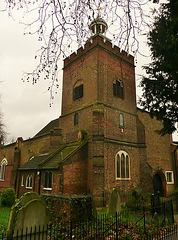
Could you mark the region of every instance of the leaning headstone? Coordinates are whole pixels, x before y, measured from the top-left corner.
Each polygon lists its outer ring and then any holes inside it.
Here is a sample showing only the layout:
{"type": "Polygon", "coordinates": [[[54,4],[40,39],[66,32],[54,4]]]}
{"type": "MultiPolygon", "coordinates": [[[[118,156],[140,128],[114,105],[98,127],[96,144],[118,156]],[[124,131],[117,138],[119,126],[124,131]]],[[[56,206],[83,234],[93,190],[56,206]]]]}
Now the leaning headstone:
{"type": "Polygon", "coordinates": [[[13,207],[12,207],[9,221],[8,230],[8,234],[9,236],[13,236],[13,238],[20,239],[32,239],[30,240],[37,239],[42,239],[46,237],[47,224],[49,223],[49,211],[45,203],[37,194],[33,193],[30,193],[23,195],[13,207]]]}
{"type": "Polygon", "coordinates": [[[121,199],[119,194],[115,188],[114,188],[110,194],[109,201],[109,205],[108,212],[109,214],[113,214],[117,212],[117,213],[121,211],[121,199]]]}

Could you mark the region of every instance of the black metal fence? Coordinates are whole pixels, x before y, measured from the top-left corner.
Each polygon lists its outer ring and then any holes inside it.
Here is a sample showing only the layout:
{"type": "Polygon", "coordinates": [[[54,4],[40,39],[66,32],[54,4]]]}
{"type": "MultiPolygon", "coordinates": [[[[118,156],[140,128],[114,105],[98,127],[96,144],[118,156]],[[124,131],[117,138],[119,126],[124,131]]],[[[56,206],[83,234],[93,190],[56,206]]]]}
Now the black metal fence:
{"type": "Polygon", "coordinates": [[[20,229],[13,234],[13,236],[9,236],[6,234],[2,234],[1,239],[3,240],[7,239],[8,240],[14,239],[15,240],[53,240],[57,239],[62,240],[74,240],[72,239],[81,240],[94,240],[101,239],[105,240],[114,239],[118,240],[137,239],[174,239],[178,238],[178,225],[174,224],[167,227],[158,226],[154,228],[148,225],[147,221],[150,216],[148,212],[143,209],[143,212],[138,213],[141,215],[137,219],[133,219],[134,215],[128,212],[124,212],[120,214],[116,214],[110,215],[105,214],[97,216],[91,220],[86,222],[76,221],[66,221],[64,222],[56,221],[56,223],[50,224],[47,226],[36,226],[33,228],[20,229]],[[175,236],[175,238],[167,238],[171,236],[175,236]]]}
{"type": "Polygon", "coordinates": [[[81,218],[79,220],[65,221],[58,218],[52,223],[48,225],[44,226],[38,226],[19,229],[15,229],[12,235],[7,235],[7,233],[2,233],[0,230],[0,240],[59,240],[83,240],[96,240],[100,239],[105,240],[114,239],[118,240],[137,239],[146,239],[151,240],[162,239],[173,240],[178,239],[178,224],[174,224],[173,204],[172,200],[167,200],[161,203],[159,195],[155,196],[153,195],[151,198],[151,207],[149,206],[143,207],[142,211],[132,212],[127,210],[120,213],[116,213],[112,215],[107,214],[93,215],[89,219],[85,221],[81,218]]]}
{"type": "Polygon", "coordinates": [[[174,217],[173,204],[173,200],[171,199],[166,201],[162,203],[161,204],[160,197],[159,195],[152,195],[151,200],[151,209],[152,217],[153,217],[155,213],[161,215],[165,216],[164,217],[164,224],[166,220],[167,219],[169,223],[169,224],[173,224],[174,222],[174,217]]]}

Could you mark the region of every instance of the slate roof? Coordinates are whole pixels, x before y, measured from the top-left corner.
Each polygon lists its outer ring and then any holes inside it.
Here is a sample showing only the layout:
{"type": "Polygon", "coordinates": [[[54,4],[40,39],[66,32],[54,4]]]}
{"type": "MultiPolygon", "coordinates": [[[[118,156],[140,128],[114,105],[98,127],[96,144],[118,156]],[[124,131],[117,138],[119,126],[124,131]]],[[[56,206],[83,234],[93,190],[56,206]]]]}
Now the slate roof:
{"type": "Polygon", "coordinates": [[[51,129],[52,131],[55,127],[59,127],[59,118],[55,119],[50,122],[42,129],[33,137],[36,137],[46,134],[50,132],[51,129]]]}
{"type": "Polygon", "coordinates": [[[40,155],[30,158],[32,159],[28,159],[30,160],[18,169],[20,170],[33,170],[38,169],[38,164],[48,157],[50,155],[48,154],[42,154],[44,155],[40,155]]]}
{"type": "Polygon", "coordinates": [[[86,141],[82,141],[78,146],[78,142],[74,144],[66,144],[62,146],[50,155],[39,164],[40,169],[51,169],[58,168],[60,163],[61,164],[64,163],[66,160],[80,149],[89,141],[85,140],[86,141]]]}
{"type": "Polygon", "coordinates": [[[59,168],[59,164],[65,162],[68,158],[74,154],[85,145],[88,141],[89,140],[84,140],[86,141],[82,141],[79,145],[78,142],[65,144],[63,145],[55,151],[50,154],[39,155],[34,157],[18,169],[21,170],[26,170],[45,169],[54,169],[59,168]]]}

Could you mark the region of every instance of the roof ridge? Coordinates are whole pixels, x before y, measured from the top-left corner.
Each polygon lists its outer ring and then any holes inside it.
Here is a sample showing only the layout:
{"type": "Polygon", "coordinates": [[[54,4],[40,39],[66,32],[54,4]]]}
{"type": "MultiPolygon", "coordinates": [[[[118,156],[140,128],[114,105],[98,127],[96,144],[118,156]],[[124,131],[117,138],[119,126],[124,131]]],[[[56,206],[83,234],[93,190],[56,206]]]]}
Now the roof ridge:
{"type": "Polygon", "coordinates": [[[67,144],[64,144],[56,150],[50,154],[49,155],[46,159],[39,163],[38,166],[42,166],[44,164],[59,152],[66,147],[67,144]]]}
{"type": "Polygon", "coordinates": [[[63,159],[59,162],[57,163],[59,164],[63,162],[67,159],[82,147],[88,142],[88,139],[84,140],[86,141],[80,142],[82,143],[78,146],[72,151],[63,159]]]}

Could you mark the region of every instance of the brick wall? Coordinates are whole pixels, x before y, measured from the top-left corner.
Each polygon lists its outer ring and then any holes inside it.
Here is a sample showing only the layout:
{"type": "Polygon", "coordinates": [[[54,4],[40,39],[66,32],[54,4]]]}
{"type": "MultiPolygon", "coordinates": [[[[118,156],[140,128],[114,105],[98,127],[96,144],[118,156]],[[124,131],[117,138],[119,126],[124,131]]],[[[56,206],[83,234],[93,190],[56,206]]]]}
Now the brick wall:
{"type": "Polygon", "coordinates": [[[104,115],[106,127],[105,134],[106,137],[109,138],[122,141],[126,141],[132,143],[137,143],[137,126],[136,122],[137,120],[137,116],[133,114],[131,114],[127,112],[120,111],[113,108],[106,107],[105,110],[105,117],[104,115]],[[122,133],[121,130],[119,126],[119,114],[122,113],[124,117],[124,128],[122,133]]]}
{"type": "Polygon", "coordinates": [[[69,158],[63,165],[63,193],[67,195],[74,194],[87,194],[87,171],[88,151],[88,146],[87,144],[84,146],[69,158]]]}
{"type": "MultiPolygon", "coordinates": [[[[6,188],[7,188],[11,187],[10,183],[11,175],[12,166],[11,165],[7,165],[5,169],[5,176],[4,180],[0,180],[0,192],[6,188]]],[[[0,167],[0,172],[1,170],[1,165],[0,167]]]]}
{"type": "Polygon", "coordinates": [[[76,162],[66,165],[64,165],[64,194],[70,195],[71,194],[86,194],[87,189],[86,188],[87,181],[86,166],[86,162],[76,162]]]}
{"type": "Polygon", "coordinates": [[[18,138],[16,142],[12,144],[7,145],[0,148],[0,163],[5,158],[7,159],[8,163],[8,164],[5,169],[8,169],[5,174],[5,180],[2,182],[0,182],[0,188],[5,187],[5,188],[10,187],[16,188],[17,186],[17,169],[28,161],[31,156],[39,155],[45,153],[49,153],[53,151],[55,149],[60,146],[61,140],[61,133],[57,135],[55,131],[51,131],[50,133],[45,135],[41,137],[31,138],[33,139],[23,140],[22,138],[18,138]],[[19,149],[19,154],[20,154],[17,158],[16,156],[16,150],[19,149]],[[10,175],[11,179],[9,180],[10,175]]]}
{"type": "Polygon", "coordinates": [[[79,108],[83,107],[97,101],[97,70],[96,72],[97,66],[97,53],[98,52],[94,51],[92,52],[88,52],[87,55],[81,57],[83,58],[78,58],[74,63],[66,68],[64,68],[63,79],[63,85],[62,106],[62,115],[64,115],[79,108]],[[83,97],[74,101],[73,100],[73,90],[75,83],[79,80],[83,81],[83,97]]]}
{"type": "Polygon", "coordinates": [[[139,153],[139,149],[135,147],[133,147],[110,143],[106,143],[104,148],[105,150],[105,192],[111,191],[114,188],[118,189],[119,193],[123,195],[129,194],[134,187],[139,187],[140,185],[140,163],[141,157],[139,153]],[[116,180],[116,175],[115,158],[116,154],[120,151],[124,151],[129,155],[130,161],[130,179],[126,180],[116,180]]]}
{"type": "Polygon", "coordinates": [[[28,170],[30,171],[20,171],[19,170],[17,179],[18,189],[16,191],[18,197],[22,196],[24,193],[29,192],[33,192],[31,191],[38,192],[37,185],[37,183],[36,172],[31,170],[32,171],[28,170]],[[27,178],[28,176],[32,176],[33,181],[32,184],[32,188],[27,188],[26,185],[27,178]],[[23,177],[23,182],[22,180],[23,177]]]}
{"type": "Polygon", "coordinates": [[[60,117],[60,125],[63,129],[63,142],[74,141],[76,141],[78,138],[78,134],[79,130],[83,130],[83,129],[87,131],[87,132],[89,136],[92,132],[93,111],[93,107],[92,106],[88,106],[88,107],[81,109],[76,109],[76,111],[72,112],[71,113],[60,117]],[[74,126],[74,115],[77,111],[79,115],[79,124],[74,126]]]}
{"type": "Polygon", "coordinates": [[[1,162],[5,157],[7,159],[8,163],[8,165],[12,165],[14,160],[14,150],[16,146],[16,144],[15,143],[11,144],[10,144],[0,148],[0,164],[1,162]]]}
{"type": "MultiPolygon", "coordinates": [[[[147,155],[147,160],[146,158],[147,163],[151,166],[152,170],[152,177],[153,179],[155,173],[160,170],[164,175],[165,177],[165,171],[172,171],[173,169],[173,160],[171,154],[171,148],[172,136],[167,134],[164,136],[159,135],[154,131],[161,129],[162,127],[162,123],[154,118],[152,119],[149,114],[140,110],[138,110],[138,116],[141,122],[144,124],[145,128],[145,138],[147,149],[146,147],[147,155]]],[[[174,189],[174,185],[166,185],[167,194],[170,194],[174,189]]],[[[148,184],[152,184],[149,181],[148,184]]]]}

